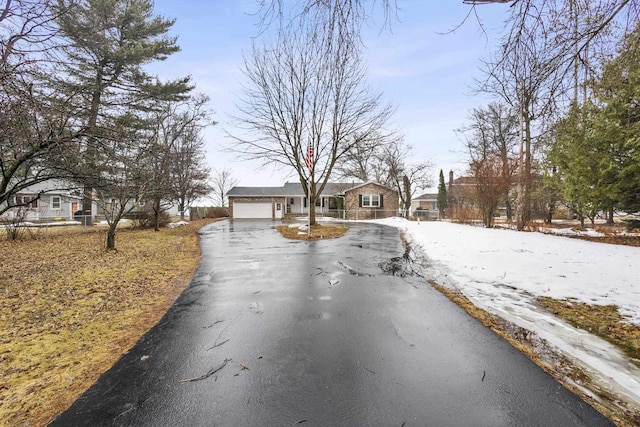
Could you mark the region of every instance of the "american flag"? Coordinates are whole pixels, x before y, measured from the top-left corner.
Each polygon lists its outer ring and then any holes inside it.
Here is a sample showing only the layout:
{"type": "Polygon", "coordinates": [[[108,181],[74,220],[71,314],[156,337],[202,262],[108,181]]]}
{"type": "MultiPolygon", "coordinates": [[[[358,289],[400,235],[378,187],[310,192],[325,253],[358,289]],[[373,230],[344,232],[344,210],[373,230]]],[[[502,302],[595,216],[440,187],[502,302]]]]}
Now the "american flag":
{"type": "Polygon", "coordinates": [[[314,151],[313,146],[309,143],[305,159],[305,162],[308,169],[311,170],[313,169],[313,165],[314,151]]]}

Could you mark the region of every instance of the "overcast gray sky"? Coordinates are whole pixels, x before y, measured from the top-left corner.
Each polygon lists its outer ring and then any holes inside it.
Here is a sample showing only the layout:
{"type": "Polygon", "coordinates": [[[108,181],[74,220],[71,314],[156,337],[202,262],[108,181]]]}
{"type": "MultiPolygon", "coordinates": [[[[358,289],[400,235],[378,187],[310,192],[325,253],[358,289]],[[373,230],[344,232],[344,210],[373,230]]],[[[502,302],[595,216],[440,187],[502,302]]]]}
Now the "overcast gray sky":
{"type": "MultiPolygon", "coordinates": [[[[473,95],[474,78],[480,78],[480,60],[489,56],[496,45],[499,31],[508,11],[508,5],[498,4],[478,6],[477,11],[484,25],[484,33],[474,16],[453,32],[449,32],[463,22],[471,8],[460,0],[398,0],[398,16],[390,28],[384,27],[381,17],[368,23],[363,36],[368,64],[370,88],[383,93],[385,98],[397,108],[392,123],[413,147],[416,162],[429,159],[434,165],[434,182],[441,167],[446,173],[452,168],[458,176],[465,172],[463,146],[453,131],[464,124],[471,108],[487,105],[487,97],[473,95]]],[[[257,169],[257,164],[237,161],[234,155],[221,151],[226,142],[223,129],[233,129],[230,119],[240,96],[243,76],[240,70],[244,54],[249,52],[253,38],[259,36],[256,0],[155,0],[155,13],[177,20],[171,33],[177,37],[182,50],[162,63],[153,65],[150,70],[165,79],[191,74],[197,86],[196,90],[209,95],[215,120],[220,123],[206,132],[209,165],[216,168],[230,168],[242,186],[275,186],[298,179],[289,170],[257,169]]]]}

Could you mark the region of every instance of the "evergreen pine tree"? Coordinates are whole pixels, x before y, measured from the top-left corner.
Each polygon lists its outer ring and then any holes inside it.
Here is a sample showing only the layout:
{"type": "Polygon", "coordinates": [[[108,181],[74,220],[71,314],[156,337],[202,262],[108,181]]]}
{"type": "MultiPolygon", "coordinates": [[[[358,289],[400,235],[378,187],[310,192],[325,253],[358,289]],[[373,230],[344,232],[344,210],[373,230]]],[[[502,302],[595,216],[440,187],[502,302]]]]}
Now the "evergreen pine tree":
{"type": "Polygon", "coordinates": [[[438,194],[437,199],[437,203],[441,219],[445,217],[445,216],[448,205],[447,201],[448,197],[442,169],[441,168],[439,175],[438,194]]]}

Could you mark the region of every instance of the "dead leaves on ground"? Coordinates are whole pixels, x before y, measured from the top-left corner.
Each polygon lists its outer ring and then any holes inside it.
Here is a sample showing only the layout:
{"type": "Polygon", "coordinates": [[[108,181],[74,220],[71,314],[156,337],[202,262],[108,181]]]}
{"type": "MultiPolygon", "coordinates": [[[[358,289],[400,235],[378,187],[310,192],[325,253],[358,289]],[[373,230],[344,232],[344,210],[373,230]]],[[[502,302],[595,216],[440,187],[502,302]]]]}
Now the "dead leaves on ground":
{"type": "Polygon", "coordinates": [[[276,228],[285,238],[297,240],[317,240],[332,239],[342,237],[348,230],[348,226],[331,224],[329,225],[324,225],[316,224],[311,227],[310,233],[307,231],[303,231],[298,227],[290,227],[286,225],[277,226],[276,228]]]}
{"type": "Polygon", "coordinates": [[[0,242],[0,271],[5,272],[0,279],[0,372],[5,387],[0,387],[0,418],[10,425],[45,425],[53,416],[66,408],[107,369],[147,330],[160,319],[170,304],[188,284],[199,260],[198,229],[209,221],[199,221],[183,227],[155,232],[148,230],[119,231],[116,244],[118,251],[104,251],[105,232],[70,234],[34,240],[0,242]]]}

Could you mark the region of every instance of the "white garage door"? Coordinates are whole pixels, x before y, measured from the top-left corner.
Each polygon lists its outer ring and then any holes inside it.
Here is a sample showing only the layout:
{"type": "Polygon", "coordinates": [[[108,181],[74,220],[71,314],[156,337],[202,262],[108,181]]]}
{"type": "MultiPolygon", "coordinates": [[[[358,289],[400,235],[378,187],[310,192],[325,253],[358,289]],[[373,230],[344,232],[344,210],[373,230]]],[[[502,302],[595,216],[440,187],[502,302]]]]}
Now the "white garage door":
{"type": "Polygon", "coordinates": [[[233,203],[233,217],[239,219],[246,218],[244,219],[252,218],[272,218],[273,215],[272,210],[272,203],[233,203]]]}

